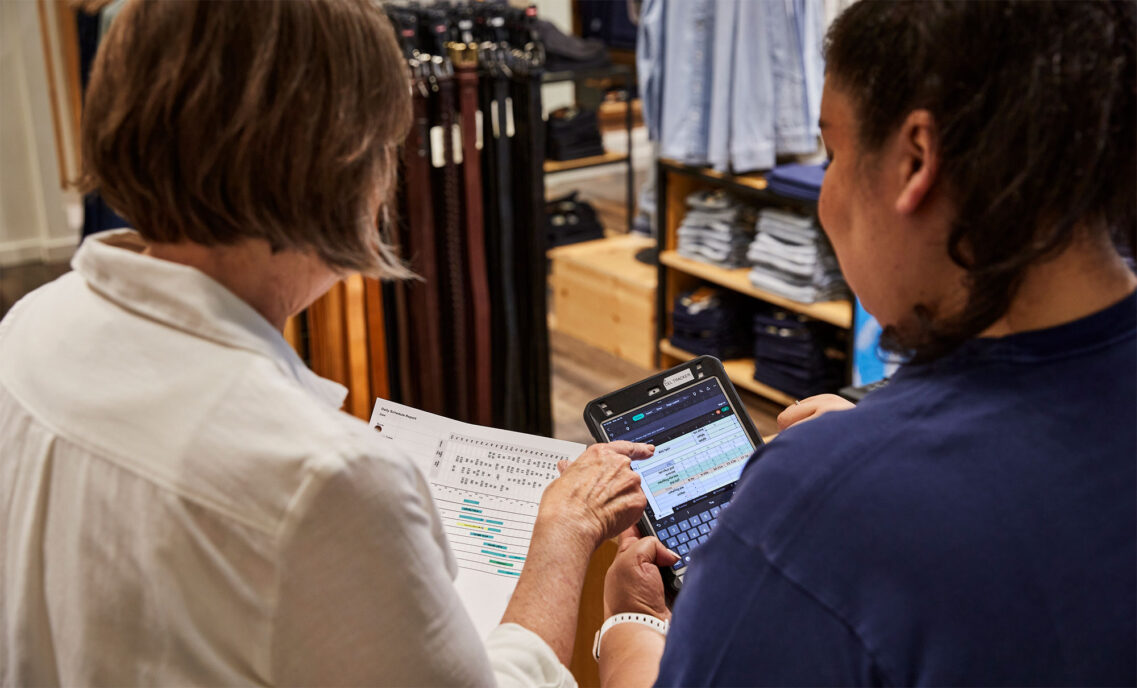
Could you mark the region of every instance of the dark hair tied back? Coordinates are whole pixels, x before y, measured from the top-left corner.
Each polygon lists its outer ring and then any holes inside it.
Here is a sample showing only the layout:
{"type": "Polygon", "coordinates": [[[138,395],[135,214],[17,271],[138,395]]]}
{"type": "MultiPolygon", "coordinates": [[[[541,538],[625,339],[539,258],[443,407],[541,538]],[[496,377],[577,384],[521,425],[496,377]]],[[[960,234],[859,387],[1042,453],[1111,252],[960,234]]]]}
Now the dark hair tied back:
{"type": "Polygon", "coordinates": [[[827,76],[854,102],[859,122],[859,141],[864,150],[875,151],[913,109],[927,109],[935,119],[940,145],[941,175],[957,211],[947,247],[953,260],[967,271],[969,294],[963,313],[945,321],[918,307],[922,331],[901,337],[895,332],[887,347],[908,352],[916,361],[935,359],[983,331],[1006,313],[1029,267],[1067,248],[1078,232],[1110,228],[1118,245],[1131,253],[1137,243],[1137,140],[1137,74],[1134,2],[1039,0],[894,2],[886,0],[861,0],[839,17],[830,29],[826,43],[827,76]]]}

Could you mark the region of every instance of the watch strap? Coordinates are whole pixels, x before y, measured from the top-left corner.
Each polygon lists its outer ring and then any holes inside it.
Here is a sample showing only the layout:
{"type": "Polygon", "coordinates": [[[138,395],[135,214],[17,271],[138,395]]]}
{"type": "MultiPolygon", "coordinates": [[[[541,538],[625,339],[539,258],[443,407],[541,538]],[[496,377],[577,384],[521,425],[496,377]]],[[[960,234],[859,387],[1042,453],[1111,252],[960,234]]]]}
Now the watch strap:
{"type": "Polygon", "coordinates": [[[619,613],[608,618],[594,636],[593,656],[598,663],[600,658],[599,654],[601,641],[605,633],[614,626],[623,623],[636,623],[653,628],[664,636],[668,635],[669,622],[648,614],[634,613],[619,613]]]}

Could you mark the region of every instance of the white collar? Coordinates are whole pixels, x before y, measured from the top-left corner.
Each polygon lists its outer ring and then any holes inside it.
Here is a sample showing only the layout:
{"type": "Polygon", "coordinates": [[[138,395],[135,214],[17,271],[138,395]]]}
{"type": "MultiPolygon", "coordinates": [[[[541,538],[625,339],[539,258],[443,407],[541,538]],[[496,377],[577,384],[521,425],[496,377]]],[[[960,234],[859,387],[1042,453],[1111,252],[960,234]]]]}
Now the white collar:
{"type": "Polygon", "coordinates": [[[253,308],[219,283],[193,267],[142,255],[145,244],[138,232],[124,229],[99,233],[82,242],[71,264],[93,290],[130,311],[193,335],[228,346],[247,350],[268,357],[281,371],[322,402],[338,409],[342,406],[348,390],[341,384],[318,376],[307,367],[279,332],[253,308]]]}

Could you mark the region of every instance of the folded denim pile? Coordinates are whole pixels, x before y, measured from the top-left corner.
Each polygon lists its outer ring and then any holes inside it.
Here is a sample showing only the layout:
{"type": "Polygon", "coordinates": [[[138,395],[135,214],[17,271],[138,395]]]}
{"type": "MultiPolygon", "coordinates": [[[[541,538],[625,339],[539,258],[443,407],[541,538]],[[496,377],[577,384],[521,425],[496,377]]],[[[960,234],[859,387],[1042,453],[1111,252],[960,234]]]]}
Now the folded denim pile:
{"type": "Polygon", "coordinates": [[[723,360],[748,356],[752,347],[752,340],[746,324],[750,321],[754,308],[753,301],[735,292],[707,286],[677,296],[672,313],[673,323],[672,344],[690,353],[698,355],[711,355],[723,360]]]}
{"type": "Polygon", "coordinates": [[[748,277],[755,287],[801,303],[815,303],[848,297],[848,289],[832,249],[820,228],[813,219],[777,209],[767,208],[760,211],[754,241],[750,244],[746,257],[752,267],[748,277]]]}
{"type": "Polygon", "coordinates": [[[545,206],[546,218],[547,246],[553,247],[604,238],[604,230],[592,205],[578,199],[578,191],[573,191],[568,195],[547,201],[545,206]]]}
{"type": "Polygon", "coordinates": [[[816,201],[819,197],[822,181],[828,163],[816,165],[789,164],[776,167],[767,174],[768,191],[791,198],[816,201]]]}
{"type": "Polygon", "coordinates": [[[558,161],[573,160],[581,158],[601,155],[605,153],[596,112],[572,107],[555,109],[548,117],[546,146],[548,159],[558,161]]]}
{"type": "Polygon", "coordinates": [[[802,398],[816,394],[836,391],[844,383],[847,351],[846,333],[831,325],[812,320],[804,316],[778,309],[770,309],[756,313],[753,318],[755,369],[754,379],[792,396],[802,398]]]}
{"type": "Polygon", "coordinates": [[[681,256],[730,269],[747,266],[746,251],[753,237],[754,213],[752,208],[739,202],[720,190],[695,192],[687,197],[688,211],[678,230],[678,251],[681,256]]]}

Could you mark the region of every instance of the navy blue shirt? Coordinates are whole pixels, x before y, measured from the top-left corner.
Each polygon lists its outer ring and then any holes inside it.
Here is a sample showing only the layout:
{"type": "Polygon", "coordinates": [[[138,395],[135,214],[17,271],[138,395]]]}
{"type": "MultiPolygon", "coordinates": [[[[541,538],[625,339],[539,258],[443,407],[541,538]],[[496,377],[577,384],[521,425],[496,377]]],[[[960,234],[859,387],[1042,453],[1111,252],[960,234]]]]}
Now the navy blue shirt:
{"type": "Polygon", "coordinates": [[[658,685],[1033,685],[1133,685],[1137,680],[1137,470],[1137,295],[1075,323],[1000,339],[976,339],[937,363],[902,368],[889,386],[870,395],[856,409],[830,414],[790,429],[755,454],[710,540],[699,549],[676,605],[658,685]]]}

